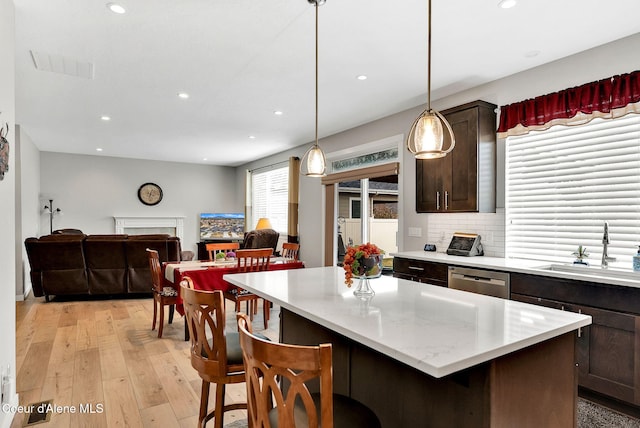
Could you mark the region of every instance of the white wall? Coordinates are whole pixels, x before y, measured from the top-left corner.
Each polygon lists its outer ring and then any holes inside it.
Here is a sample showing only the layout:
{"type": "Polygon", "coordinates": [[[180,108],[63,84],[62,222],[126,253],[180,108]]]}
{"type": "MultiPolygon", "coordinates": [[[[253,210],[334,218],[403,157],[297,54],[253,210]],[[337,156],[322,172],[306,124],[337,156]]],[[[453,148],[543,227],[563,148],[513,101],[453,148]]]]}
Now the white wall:
{"type": "MultiPolygon", "coordinates": [[[[0,122],[3,126],[8,122],[10,132],[7,139],[10,145],[9,169],[0,184],[0,294],[4,298],[0,298],[0,339],[3,343],[0,347],[0,374],[5,374],[8,366],[12,377],[15,378],[16,361],[15,328],[16,253],[16,187],[15,126],[15,10],[12,0],[0,0],[0,53],[2,60],[0,68],[0,122]]],[[[13,416],[10,412],[6,412],[0,407],[0,427],[9,427],[13,416]]],[[[17,397],[14,393],[9,399],[17,405],[17,397]]]]}
{"type": "Polygon", "coordinates": [[[38,236],[40,232],[41,209],[39,197],[40,183],[40,153],[34,143],[21,126],[17,125],[16,130],[16,155],[19,151],[19,192],[21,216],[15,220],[17,224],[20,220],[20,227],[16,227],[17,235],[16,268],[18,280],[16,284],[16,300],[23,300],[32,289],[29,274],[29,264],[24,245],[24,241],[27,237],[38,236]]]}
{"type": "Polygon", "coordinates": [[[87,234],[114,234],[114,216],[141,216],[146,217],[185,216],[182,250],[196,250],[196,244],[199,240],[199,213],[204,212],[244,212],[243,200],[244,186],[236,183],[235,168],[213,166],[129,159],[101,156],[74,155],[48,152],[40,152],[40,192],[39,199],[41,236],[49,233],[49,215],[40,209],[52,198],[54,207],[62,209],[63,215],[54,215],[53,229],[70,228],[80,229],[87,234]],[[144,206],[138,199],[137,190],[144,182],[155,182],[163,188],[163,199],[157,206],[144,206]]]}
{"type": "MultiPolygon", "coordinates": [[[[640,38],[639,34],[551,63],[486,84],[457,94],[438,99],[437,91],[432,96],[432,106],[439,111],[479,99],[494,103],[500,106],[604,78],[640,69],[640,38]]],[[[400,201],[400,251],[421,250],[429,238],[429,217],[438,216],[438,224],[442,221],[456,222],[455,214],[429,214],[415,213],[415,161],[408,151],[403,150],[400,173],[400,201]],[[422,237],[410,237],[407,232],[408,228],[421,228],[422,237]]],[[[323,240],[324,195],[319,179],[301,178],[299,219],[300,225],[301,255],[309,266],[322,266],[322,251],[315,251],[323,240]],[[314,243],[314,253],[305,252],[305,243],[314,243]]],[[[327,153],[376,141],[399,134],[406,134],[411,124],[425,106],[419,106],[322,139],[319,143],[323,150],[327,153]]],[[[478,230],[466,230],[487,235],[492,233],[495,241],[502,237],[493,228],[503,223],[504,210],[498,210],[497,214],[474,225],[478,230]]],[[[497,207],[504,207],[504,141],[498,141],[498,170],[497,207]]],[[[301,148],[242,166],[236,174],[239,178],[244,170],[281,161],[292,155],[301,156],[305,151],[301,148]]],[[[492,250],[493,254],[500,255],[499,241],[492,250]]],[[[466,216],[466,224],[474,224],[466,216]]]]}

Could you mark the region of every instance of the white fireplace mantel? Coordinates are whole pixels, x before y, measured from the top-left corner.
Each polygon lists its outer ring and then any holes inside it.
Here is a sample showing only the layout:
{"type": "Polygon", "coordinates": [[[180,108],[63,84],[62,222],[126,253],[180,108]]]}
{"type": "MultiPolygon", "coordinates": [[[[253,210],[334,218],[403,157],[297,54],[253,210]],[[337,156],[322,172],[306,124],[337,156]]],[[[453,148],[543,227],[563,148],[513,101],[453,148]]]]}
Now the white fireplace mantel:
{"type": "Polygon", "coordinates": [[[124,217],[114,216],[115,224],[115,234],[135,234],[135,229],[146,229],[145,233],[154,233],[149,230],[157,229],[171,229],[180,240],[183,241],[184,225],[184,216],[168,217],[124,217]]]}

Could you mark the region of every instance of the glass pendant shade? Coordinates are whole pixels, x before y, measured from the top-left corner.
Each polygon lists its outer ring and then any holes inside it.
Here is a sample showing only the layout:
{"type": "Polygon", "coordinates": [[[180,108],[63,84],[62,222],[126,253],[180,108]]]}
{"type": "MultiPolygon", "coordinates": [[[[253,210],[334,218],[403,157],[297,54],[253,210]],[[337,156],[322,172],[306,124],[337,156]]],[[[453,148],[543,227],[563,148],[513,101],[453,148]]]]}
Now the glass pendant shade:
{"type": "Polygon", "coordinates": [[[300,164],[300,174],[310,177],[322,177],[326,175],[326,159],[324,153],[318,144],[318,7],[326,2],[323,0],[308,0],[309,3],[315,5],[315,142],[313,146],[309,148],[302,158],[300,164]]]}
{"type": "Polygon", "coordinates": [[[431,108],[431,19],[432,15],[431,10],[431,0],[428,0],[428,43],[427,50],[428,54],[427,81],[427,107],[417,119],[413,122],[406,142],[408,150],[413,154],[416,159],[433,159],[442,158],[452,151],[455,145],[455,138],[451,126],[442,114],[431,108]],[[443,150],[444,140],[444,131],[445,127],[450,137],[450,144],[448,149],[443,150]]]}
{"type": "Polygon", "coordinates": [[[301,162],[301,173],[307,176],[314,177],[321,177],[325,175],[326,169],[326,161],[325,156],[323,152],[319,146],[313,145],[305,154],[301,162]]]}
{"type": "Polygon", "coordinates": [[[455,145],[455,140],[452,129],[444,117],[438,112],[434,110],[425,110],[414,122],[411,128],[407,142],[407,149],[418,159],[434,159],[443,157],[447,154],[452,151],[455,145]],[[444,128],[448,131],[450,138],[450,144],[448,150],[443,150],[444,138],[444,128]]]}

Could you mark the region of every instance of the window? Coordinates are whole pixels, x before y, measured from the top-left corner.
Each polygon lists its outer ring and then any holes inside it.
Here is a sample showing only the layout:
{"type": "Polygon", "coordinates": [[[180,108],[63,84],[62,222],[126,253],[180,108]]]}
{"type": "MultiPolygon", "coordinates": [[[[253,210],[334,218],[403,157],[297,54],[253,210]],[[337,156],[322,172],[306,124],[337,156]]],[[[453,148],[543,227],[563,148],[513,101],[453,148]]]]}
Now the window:
{"type": "Polygon", "coordinates": [[[362,218],[361,213],[361,199],[359,198],[350,198],[350,213],[349,218],[358,219],[362,218]]]}
{"type": "Polygon", "coordinates": [[[506,144],[506,189],[505,200],[506,222],[506,254],[512,257],[567,262],[574,261],[573,253],[579,245],[585,246],[591,255],[590,264],[599,264],[602,253],[603,224],[608,221],[610,237],[609,255],[617,259],[613,266],[631,267],[631,258],[640,243],[640,114],[630,114],[616,119],[595,119],[587,124],[576,126],[554,126],[546,130],[508,138],[506,144]]]}
{"type": "Polygon", "coordinates": [[[288,165],[279,164],[269,168],[253,171],[251,175],[251,194],[252,203],[251,218],[252,224],[246,225],[249,230],[254,228],[259,218],[265,217],[269,219],[274,229],[282,234],[287,235],[288,209],[288,165]]]}

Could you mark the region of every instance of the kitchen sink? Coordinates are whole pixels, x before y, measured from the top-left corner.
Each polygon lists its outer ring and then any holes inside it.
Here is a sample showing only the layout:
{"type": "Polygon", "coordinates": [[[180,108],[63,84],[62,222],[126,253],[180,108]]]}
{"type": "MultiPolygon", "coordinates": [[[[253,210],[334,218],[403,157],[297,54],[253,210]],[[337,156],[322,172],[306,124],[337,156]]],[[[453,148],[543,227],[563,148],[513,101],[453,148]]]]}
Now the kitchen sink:
{"type": "Polygon", "coordinates": [[[540,266],[536,269],[551,271],[563,272],[588,276],[597,277],[602,277],[615,279],[640,281],[640,272],[636,272],[630,269],[612,268],[614,267],[603,268],[599,265],[595,266],[559,264],[552,264],[550,265],[540,266]]]}

